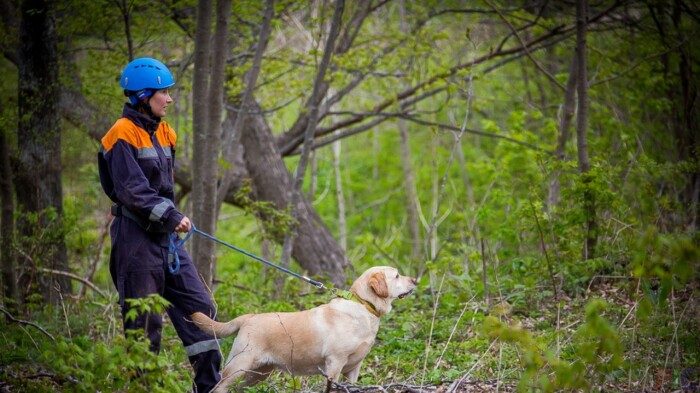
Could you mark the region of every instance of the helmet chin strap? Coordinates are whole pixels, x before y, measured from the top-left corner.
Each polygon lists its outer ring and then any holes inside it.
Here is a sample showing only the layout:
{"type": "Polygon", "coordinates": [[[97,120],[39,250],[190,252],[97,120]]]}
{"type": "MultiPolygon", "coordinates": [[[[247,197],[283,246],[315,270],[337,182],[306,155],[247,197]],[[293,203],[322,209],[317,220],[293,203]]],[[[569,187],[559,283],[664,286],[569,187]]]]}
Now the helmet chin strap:
{"type": "Polygon", "coordinates": [[[159,118],[152,113],[152,109],[148,101],[152,97],[156,90],[150,89],[143,89],[135,92],[129,92],[130,94],[125,91],[130,103],[136,110],[145,114],[154,119],[159,118]]]}

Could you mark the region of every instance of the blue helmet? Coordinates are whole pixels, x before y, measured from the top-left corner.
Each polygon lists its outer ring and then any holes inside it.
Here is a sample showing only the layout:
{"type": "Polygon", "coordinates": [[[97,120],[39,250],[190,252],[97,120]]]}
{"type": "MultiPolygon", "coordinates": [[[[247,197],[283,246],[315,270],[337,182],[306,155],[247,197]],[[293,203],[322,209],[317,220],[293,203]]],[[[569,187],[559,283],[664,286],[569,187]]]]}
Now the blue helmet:
{"type": "Polygon", "coordinates": [[[125,94],[130,98],[132,104],[152,96],[154,91],[168,88],[174,85],[175,81],[171,72],[165,65],[156,59],[144,57],[136,59],[127,64],[122,73],[120,80],[120,86],[125,90],[125,94]]]}

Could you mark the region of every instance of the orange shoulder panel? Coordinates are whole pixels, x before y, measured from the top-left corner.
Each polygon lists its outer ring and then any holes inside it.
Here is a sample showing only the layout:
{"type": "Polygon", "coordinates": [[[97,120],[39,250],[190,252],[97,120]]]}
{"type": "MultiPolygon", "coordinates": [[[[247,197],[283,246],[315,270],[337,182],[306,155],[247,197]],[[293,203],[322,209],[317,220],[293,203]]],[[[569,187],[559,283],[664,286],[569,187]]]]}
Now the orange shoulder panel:
{"type": "Polygon", "coordinates": [[[174,147],[176,144],[177,136],[175,132],[171,126],[167,123],[162,120],[157,132],[157,136],[159,143],[163,146],[169,146],[174,147]]]}
{"type": "Polygon", "coordinates": [[[103,149],[107,152],[116,144],[118,140],[122,140],[128,143],[138,149],[152,147],[152,143],[146,131],[143,130],[137,126],[131,121],[125,118],[119,118],[112,127],[101,140],[103,149]]]}

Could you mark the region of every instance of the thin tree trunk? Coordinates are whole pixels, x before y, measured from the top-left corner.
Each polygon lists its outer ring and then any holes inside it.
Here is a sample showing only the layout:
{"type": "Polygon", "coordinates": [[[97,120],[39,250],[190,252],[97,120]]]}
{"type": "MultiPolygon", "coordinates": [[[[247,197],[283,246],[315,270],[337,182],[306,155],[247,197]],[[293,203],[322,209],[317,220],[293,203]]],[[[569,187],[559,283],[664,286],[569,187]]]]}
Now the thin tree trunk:
{"type": "MultiPolygon", "coordinates": [[[[209,122],[210,75],[211,71],[210,58],[210,49],[212,9],[211,0],[200,0],[197,7],[197,24],[195,38],[194,71],[193,80],[193,135],[194,133],[192,172],[192,219],[194,224],[204,231],[211,233],[213,228],[213,223],[211,217],[214,207],[211,203],[211,197],[216,195],[215,181],[211,181],[210,172],[212,159],[209,144],[213,136],[209,122]]],[[[213,256],[211,252],[212,244],[204,238],[195,236],[192,243],[192,253],[193,259],[199,273],[203,276],[205,283],[212,284],[212,266],[213,256]]]]}
{"type": "Polygon", "coordinates": [[[127,4],[127,0],[114,0],[117,6],[122,14],[124,25],[124,31],[127,43],[127,52],[129,60],[130,61],[134,59],[133,41],[131,33],[131,22],[130,13],[133,2],[129,1],[129,4],[127,4]]]}
{"type": "Polygon", "coordinates": [[[341,171],[340,167],[341,145],[342,141],[338,140],[332,144],[333,158],[333,163],[336,185],[336,200],[338,211],[337,210],[338,226],[338,237],[340,245],[343,251],[347,251],[347,229],[346,222],[345,201],[343,192],[341,171]]]}
{"type": "MultiPolygon", "coordinates": [[[[700,133],[698,122],[697,103],[698,91],[692,68],[692,55],[688,46],[695,40],[685,36],[682,31],[683,21],[682,0],[673,0],[672,19],[676,34],[676,42],[682,43],[677,50],[680,58],[678,62],[678,72],[680,81],[681,101],[676,138],[680,159],[694,163],[698,163],[698,133],[700,133]]],[[[685,186],[681,196],[682,203],[689,208],[687,221],[683,224],[688,226],[691,232],[695,229],[698,215],[698,184],[700,184],[700,171],[696,169],[688,174],[685,186]]]]}
{"type": "MultiPolygon", "coordinates": [[[[559,126],[559,134],[555,154],[555,158],[560,165],[565,159],[565,150],[570,134],[571,121],[575,112],[576,106],[577,63],[577,55],[574,53],[570,67],[569,77],[566,86],[563,106],[561,110],[559,126]]],[[[548,209],[552,209],[559,203],[560,189],[560,177],[561,171],[557,168],[552,173],[549,186],[549,190],[547,202],[548,209]]]]}
{"type": "MultiPolygon", "coordinates": [[[[268,43],[271,30],[271,25],[274,14],[274,0],[267,0],[255,53],[250,70],[246,73],[245,80],[245,88],[241,97],[238,113],[236,114],[231,128],[225,141],[222,155],[224,160],[230,164],[235,161],[235,150],[240,143],[241,134],[245,132],[243,126],[246,122],[246,118],[251,115],[252,108],[256,107],[253,96],[262,64],[262,58],[268,43]]],[[[217,208],[219,211],[233,180],[233,172],[227,171],[224,175],[219,188],[219,195],[217,201],[217,208]]]]}
{"type": "Polygon", "coordinates": [[[14,305],[17,301],[15,262],[15,256],[12,247],[15,226],[14,219],[14,206],[12,178],[13,178],[10,162],[10,151],[5,130],[0,130],[0,201],[2,208],[0,227],[0,256],[2,263],[2,282],[3,284],[2,293],[5,299],[5,303],[10,311],[14,311],[14,305]]]}
{"type": "Polygon", "coordinates": [[[579,169],[584,183],[583,206],[586,217],[585,230],[585,239],[582,252],[584,260],[594,258],[597,239],[597,227],[594,196],[589,179],[590,164],[587,146],[588,106],[588,90],[586,54],[587,6],[587,0],[578,0],[576,8],[577,19],[576,23],[577,41],[576,51],[577,63],[577,82],[578,100],[577,123],[577,140],[579,169]]]}
{"type": "MultiPolygon", "coordinates": [[[[419,261],[421,257],[421,243],[420,222],[417,191],[414,172],[412,167],[410,145],[407,125],[405,119],[399,118],[397,123],[400,139],[400,155],[402,166],[406,196],[406,205],[409,234],[411,245],[410,261],[419,261]]],[[[409,34],[409,29],[406,14],[406,5],[404,0],[399,3],[400,27],[403,34],[409,34]]],[[[412,57],[409,62],[413,63],[412,57]]],[[[377,158],[379,155],[375,153],[377,158]]]]}
{"type": "Polygon", "coordinates": [[[487,310],[490,309],[490,301],[488,281],[487,261],[486,252],[484,244],[484,240],[482,237],[480,240],[480,244],[482,263],[482,277],[483,291],[483,295],[487,310]]]}
{"type": "MultiPolygon", "coordinates": [[[[324,49],[323,56],[314,80],[314,85],[311,97],[309,98],[307,110],[309,114],[307,127],[304,134],[304,138],[301,155],[294,177],[292,187],[288,192],[292,207],[298,206],[303,196],[301,191],[309,154],[313,141],[318,119],[318,98],[325,86],[324,78],[329,65],[334,49],[336,40],[339,34],[345,2],[342,0],[336,0],[334,12],[329,33],[324,49]]],[[[282,266],[288,266],[292,251],[293,241],[297,231],[293,228],[290,234],[286,236],[283,246],[282,261],[282,266]]],[[[293,208],[291,213],[296,214],[297,209],[293,208]]]]}
{"type": "MultiPolygon", "coordinates": [[[[211,231],[211,222],[207,219],[208,215],[204,205],[207,198],[204,190],[211,189],[211,181],[206,185],[208,176],[206,172],[209,148],[208,146],[210,133],[208,109],[209,85],[209,77],[211,70],[209,55],[211,52],[210,48],[212,9],[211,0],[200,0],[197,6],[197,29],[195,34],[194,67],[194,73],[192,83],[192,111],[194,140],[192,150],[192,221],[204,231],[211,231]]],[[[196,235],[192,241],[192,254],[197,270],[204,278],[204,282],[208,284],[212,283],[211,266],[211,255],[206,255],[207,250],[211,250],[211,242],[196,235]]]]}
{"type": "MultiPolygon", "coordinates": [[[[33,255],[33,260],[46,268],[69,271],[62,222],[61,146],[60,121],[58,109],[59,89],[57,47],[57,36],[52,3],[40,0],[28,0],[23,2],[21,8],[22,20],[20,25],[19,76],[18,162],[15,180],[15,187],[20,215],[18,229],[24,240],[31,242],[38,231],[48,231],[50,236],[41,241],[42,255],[33,255]],[[36,222],[28,216],[35,214],[39,218],[36,222]]],[[[49,277],[39,279],[39,288],[47,301],[56,302],[60,299],[55,289],[68,294],[71,290],[70,281],[66,277],[49,277]]]]}
{"type": "Polygon", "coordinates": [[[422,242],[421,239],[418,210],[418,199],[414,174],[411,162],[411,157],[409,139],[407,127],[405,120],[399,118],[398,126],[400,137],[401,160],[404,178],[404,185],[406,193],[406,204],[409,234],[411,243],[411,260],[416,261],[420,259],[421,253],[420,251],[422,242]]]}
{"type": "MultiPolygon", "coordinates": [[[[208,127],[207,131],[206,154],[202,161],[202,175],[204,179],[203,195],[201,201],[201,205],[192,207],[199,217],[198,222],[204,231],[211,233],[216,233],[216,222],[220,208],[220,203],[217,203],[218,158],[221,151],[221,143],[225,74],[226,57],[228,52],[228,22],[231,11],[231,0],[217,0],[216,11],[216,24],[210,61],[211,71],[209,78],[207,123],[208,127]]],[[[197,270],[209,286],[215,277],[215,243],[205,240],[199,242],[194,256],[201,268],[197,270]]]]}

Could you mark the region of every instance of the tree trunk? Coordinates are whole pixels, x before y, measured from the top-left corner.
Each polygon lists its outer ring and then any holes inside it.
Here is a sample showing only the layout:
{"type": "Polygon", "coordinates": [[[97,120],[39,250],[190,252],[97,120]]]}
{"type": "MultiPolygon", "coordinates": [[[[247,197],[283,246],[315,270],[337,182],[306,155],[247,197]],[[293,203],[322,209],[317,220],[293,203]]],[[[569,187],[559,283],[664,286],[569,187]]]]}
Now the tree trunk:
{"type": "MultiPolygon", "coordinates": [[[[241,143],[244,149],[244,159],[248,173],[252,181],[254,200],[272,202],[278,209],[283,210],[290,206],[290,202],[288,190],[293,187],[291,176],[285,165],[277,146],[273,134],[263,116],[248,116],[244,127],[247,132],[241,134],[241,143]]],[[[313,275],[323,274],[330,278],[335,286],[343,286],[345,279],[343,268],[348,264],[343,251],[307,200],[301,196],[297,196],[298,203],[293,206],[297,222],[296,227],[297,235],[294,240],[292,250],[292,257],[307,271],[313,275]]]]}
{"type": "MultiPolygon", "coordinates": [[[[21,9],[22,19],[20,26],[19,75],[18,163],[15,180],[15,187],[20,215],[18,222],[19,232],[23,237],[25,247],[30,246],[41,252],[30,254],[32,259],[24,262],[22,266],[38,268],[34,263],[50,269],[69,271],[62,219],[61,150],[61,139],[58,106],[59,92],[57,50],[57,37],[52,2],[37,0],[23,1],[21,9]],[[33,238],[40,231],[46,235],[39,245],[37,239],[33,238]]],[[[56,289],[69,294],[71,289],[69,278],[48,275],[38,278],[39,289],[47,301],[56,302],[59,298],[56,289]]]]}
{"type": "Polygon", "coordinates": [[[332,144],[333,158],[333,165],[336,184],[336,200],[338,209],[337,213],[338,223],[338,237],[341,249],[347,252],[347,229],[346,220],[345,201],[342,184],[342,179],[340,167],[341,145],[342,141],[338,140],[332,144]]]}
{"type": "MultiPolygon", "coordinates": [[[[677,50],[680,58],[678,62],[678,71],[680,82],[681,101],[679,111],[678,125],[675,129],[679,159],[691,163],[698,163],[698,136],[700,132],[698,124],[698,108],[697,101],[698,91],[692,68],[693,61],[689,43],[695,40],[685,35],[682,30],[683,23],[682,18],[682,1],[676,0],[673,2],[672,19],[676,34],[676,42],[682,43],[677,50]]],[[[698,213],[698,190],[700,186],[700,171],[696,170],[688,173],[686,183],[680,199],[689,210],[686,224],[691,232],[696,228],[698,213]]]]}
{"type": "Polygon", "coordinates": [[[576,23],[577,43],[576,49],[577,65],[577,82],[578,100],[577,123],[577,142],[579,169],[584,183],[583,206],[586,219],[585,228],[585,239],[582,252],[584,260],[594,258],[597,239],[597,227],[594,194],[590,182],[590,165],[587,144],[588,110],[588,90],[586,54],[587,6],[587,0],[578,0],[576,8],[577,19],[576,23]]]}
{"type": "MultiPolygon", "coordinates": [[[[194,224],[204,231],[210,233],[214,232],[214,215],[216,192],[216,155],[212,154],[212,148],[218,147],[210,142],[216,138],[209,123],[211,119],[209,115],[210,101],[210,74],[212,70],[210,62],[210,51],[212,8],[210,0],[203,0],[198,3],[195,42],[193,86],[193,131],[194,135],[192,169],[192,219],[194,224]]],[[[199,273],[207,284],[211,284],[213,276],[212,268],[213,262],[213,243],[202,237],[195,236],[192,243],[192,257],[199,273]]]]}
{"type": "Polygon", "coordinates": [[[400,137],[401,160],[404,178],[404,185],[406,193],[406,203],[408,226],[411,244],[411,261],[418,261],[421,256],[421,238],[419,222],[418,205],[417,207],[418,200],[414,173],[412,167],[408,132],[405,120],[399,118],[398,126],[400,137]]]}
{"type": "MultiPolygon", "coordinates": [[[[246,121],[246,117],[250,115],[251,108],[255,107],[253,95],[261,68],[263,55],[268,44],[271,28],[272,19],[274,15],[274,0],[267,0],[267,2],[265,10],[254,57],[251,67],[245,75],[244,80],[245,88],[241,96],[238,111],[232,118],[231,127],[226,134],[227,136],[223,142],[222,158],[231,165],[236,158],[236,150],[239,146],[240,142],[240,135],[245,131],[243,127],[246,121]]],[[[230,186],[234,175],[232,171],[225,172],[218,190],[217,203],[217,208],[219,211],[230,186]]]]}
{"type": "MultiPolygon", "coordinates": [[[[555,155],[555,159],[559,162],[556,164],[561,164],[565,159],[565,148],[569,138],[571,121],[575,112],[576,104],[577,64],[577,55],[573,54],[569,76],[566,86],[563,106],[561,110],[559,126],[559,133],[555,155]]],[[[559,179],[561,170],[557,168],[553,172],[550,180],[547,204],[548,209],[552,209],[559,203],[560,189],[560,183],[559,179]]]]}
{"type": "Polygon", "coordinates": [[[12,312],[13,305],[17,302],[15,260],[15,256],[12,248],[12,244],[14,239],[14,206],[12,180],[12,169],[10,163],[10,151],[5,130],[0,130],[0,201],[2,208],[0,227],[0,253],[2,273],[2,281],[3,285],[2,292],[6,303],[12,312]]]}

